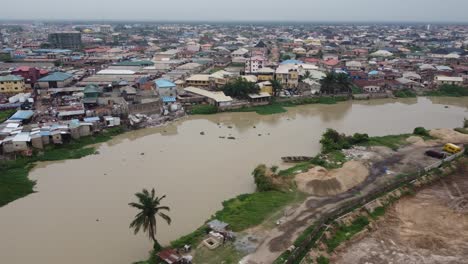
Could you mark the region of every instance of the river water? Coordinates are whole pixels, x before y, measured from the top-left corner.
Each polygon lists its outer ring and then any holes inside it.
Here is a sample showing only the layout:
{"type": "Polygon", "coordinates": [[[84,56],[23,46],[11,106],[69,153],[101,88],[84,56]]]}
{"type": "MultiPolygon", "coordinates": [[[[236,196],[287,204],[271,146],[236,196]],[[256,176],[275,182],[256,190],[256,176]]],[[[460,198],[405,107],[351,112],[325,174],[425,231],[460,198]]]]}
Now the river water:
{"type": "Polygon", "coordinates": [[[423,98],[401,100],[384,100],[345,102],[334,105],[310,105],[291,108],[284,114],[261,116],[254,113],[226,113],[209,116],[193,116],[173,123],[165,127],[144,129],[124,134],[98,147],[100,154],[86,157],[82,159],[40,164],[31,172],[30,177],[37,181],[36,193],[10,203],[0,209],[0,263],[17,264],[31,263],[42,264],[60,263],[77,264],[126,264],[146,258],[152,243],[142,234],[134,235],[128,226],[136,211],[127,205],[134,200],[134,193],[142,189],[155,187],[159,195],[166,194],[165,204],[171,207],[170,215],[174,222],[169,226],[160,220],[158,227],[158,238],[165,243],[194,230],[221,207],[221,202],[237,195],[254,191],[253,179],[250,173],[257,164],[281,165],[280,157],[287,155],[315,155],[319,150],[319,138],[326,128],[333,128],[346,133],[362,132],[372,135],[384,135],[411,132],[416,125],[428,128],[459,127],[464,117],[468,117],[468,98],[423,98]],[[223,138],[233,136],[235,140],[223,138]]]}

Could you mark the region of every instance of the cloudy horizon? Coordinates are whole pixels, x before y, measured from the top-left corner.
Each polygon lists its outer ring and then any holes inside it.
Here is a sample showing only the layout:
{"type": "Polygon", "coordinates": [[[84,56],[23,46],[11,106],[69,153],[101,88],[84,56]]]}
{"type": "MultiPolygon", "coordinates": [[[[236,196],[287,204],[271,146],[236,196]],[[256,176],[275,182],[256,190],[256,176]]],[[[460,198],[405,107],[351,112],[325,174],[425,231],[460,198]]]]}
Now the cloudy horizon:
{"type": "MultiPolygon", "coordinates": [[[[27,7],[18,12],[5,12],[0,19],[5,20],[84,20],[107,21],[171,21],[236,22],[240,21],[259,22],[263,21],[294,22],[433,22],[468,22],[468,17],[465,12],[468,8],[468,1],[458,0],[395,0],[391,1],[375,0],[336,0],[332,2],[325,0],[298,0],[294,2],[287,2],[273,3],[267,0],[259,0],[255,1],[241,0],[234,2],[210,0],[191,1],[187,0],[177,0],[169,2],[164,2],[157,0],[136,0],[117,4],[111,0],[83,0],[79,1],[63,0],[58,4],[53,0],[24,0],[21,4],[27,7]]],[[[10,1],[2,4],[2,10],[17,10],[18,6],[16,2],[10,1]]]]}

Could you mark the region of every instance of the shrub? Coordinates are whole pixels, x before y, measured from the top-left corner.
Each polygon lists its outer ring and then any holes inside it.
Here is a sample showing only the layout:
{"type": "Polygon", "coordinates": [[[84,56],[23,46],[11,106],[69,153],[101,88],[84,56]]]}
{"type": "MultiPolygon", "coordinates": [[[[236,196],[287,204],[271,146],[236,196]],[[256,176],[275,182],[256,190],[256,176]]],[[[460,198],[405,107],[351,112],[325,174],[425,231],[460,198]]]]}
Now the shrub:
{"type": "Polygon", "coordinates": [[[413,134],[423,136],[429,136],[429,131],[427,130],[423,127],[416,127],[413,132],[413,134]]]}
{"type": "Polygon", "coordinates": [[[213,114],[217,113],[218,111],[216,107],[217,106],[209,105],[197,105],[193,106],[190,112],[190,114],[196,115],[200,115],[213,114]]]}
{"type": "Polygon", "coordinates": [[[271,178],[266,175],[267,171],[267,167],[264,164],[257,166],[252,173],[256,185],[259,192],[263,192],[275,190],[277,189],[275,185],[272,183],[271,178]]]}
{"type": "Polygon", "coordinates": [[[400,98],[409,98],[416,97],[416,93],[413,91],[409,89],[402,89],[394,92],[394,96],[400,98]]]}
{"type": "Polygon", "coordinates": [[[329,264],[329,259],[321,255],[322,256],[317,257],[317,264],[329,264]]]}

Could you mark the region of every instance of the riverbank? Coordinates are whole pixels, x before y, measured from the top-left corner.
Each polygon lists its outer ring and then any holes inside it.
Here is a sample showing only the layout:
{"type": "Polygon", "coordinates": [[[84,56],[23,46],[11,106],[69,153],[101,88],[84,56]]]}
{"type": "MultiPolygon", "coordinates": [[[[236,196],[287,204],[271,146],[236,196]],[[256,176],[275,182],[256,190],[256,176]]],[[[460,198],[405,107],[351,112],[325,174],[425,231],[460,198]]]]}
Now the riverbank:
{"type": "MultiPolygon", "coordinates": [[[[423,137],[413,134],[394,135],[379,137],[369,137],[364,134],[356,134],[351,137],[342,135],[338,138],[332,133],[327,132],[322,139],[322,152],[311,160],[278,172],[275,177],[295,179],[298,188],[294,187],[285,192],[275,191],[262,192],[257,177],[256,181],[259,188],[256,193],[243,195],[223,203],[223,209],[214,214],[210,220],[217,219],[228,223],[233,231],[237,232],[241,240],[247,237],[255,237],[260,241],[252,244],[267,245],[268,237],[264,237],[266,232],[275,234],[275,224],[266,224],[266,219],[274,223],[283,222],[281,226],[282,234],[288,233],[289,241],[297,231],[287,230],[291,227],[300,229],[307,225],[298,223],[294,219],[311,208],[309,195],[329,197],[336,196],[336,202],[340,202],[339,195],[353,189],[358,191],[375,179],[382,168],[388,166],[389,170],[394,170],[394,174],[400,174],[415,168],[415,163],[408,164],[401,156],[397,161],[390,158],[396,154],[406,157],[414,156],[415,152],[421,152],[420,148],[413,146],[416,142],[421,145],[425,141],[435,140],[435,137],[428,135],[423,137]],[[349,181],[350,175],[354,177],[360,177],[351,164],[357,164],[366,170],[366,164],[377,162],[378,172],[370,169],[371,175],[365,174],[357,181],[349,181]],[[273,197],[280,196],[290,197],[294,193],[304,198],[294,201],[286,199],[284,203],[267,206],[262,202],[264,197],[274,201],[273,197]],[[338,186],[344,186],[337,190],[321,193],[321,184],[330,185],[329,180],[336,178],[338,186]],[[289,218],[281,214],[282,211],[288,211],[295,207],[294,217],[289,218]],[[313,184],[320,191],[309,191],[300,186],[309,186],[313,184]],[[328,170],[332,172],[323,178],[314,175],[328,170]],[[361,146],[354,151],[343,151],[354,146],[361,146]],[[368,160],[354,161],[355,158],[366,156],[368,160]],[[335,143],[330,143],[330,139],[335,139],[335,143]],[[348,176],[340,180],[340,175],[348,176]],[[312,173],[306,176],[305,172],[312,173]],[[248,201],[247,205],[242,201],[248,201]],[[287,205],[289,209],[285,209],[287,205]]],[[[194,232],[171,243],[171,247],[178,248],[188,245],[195,249],[195,256],[194,263],[215,263],[209,261],[206,257],[220,261],[238,261],[247,255],[246,263],[257,263],[256,261],[271,257],[264,254],[272,254],[261,251],[258,247],[253,255],[241,250],[236,246],[228,245],[229,251],[216,249],[211,251],[204,249],[200,242],[206,236],[207,228],[203,226],[194,232]],[[221,254],[227,255],[225,260],[221,254]]],[[[277,189],[274,185],[279,179],[269,180],[262,178],[262,188],[277,189]]],[[[286,245],[277,241],[269,247],[278,247],[275,251],[280,250],[286,245]]],[[[423,153],[417,160],[418,164],[425,164],[423,153]]],[[[156,263],[151,260],[142,263],[156,263]]],[[[299,242],[303,237],[296,240],[295,245],[299,242]]],[[[427,142],[428,146],[434,144],[427,142]]],[[[329,189],[327,185],[324,189],[329,189]]]]}
{"type": "Polygon", "coordinates": [[[95,153],[95,149],[92,145],[105,142],[111,139],[115,136],[124,132],[123,128],[119,127],[105,129],[103,132],[92,136],[83,137],[78,140],[73,140],[69,143],[61,145],[48,146],[43,150],[34,152],[32,157],[19,157],[14,160],[4,160],[0,161],[0,170],[2,173],[2,177],[0,177],[0,207],[1,207],[15,200],[26,196],[34,192],[35,181],[30,180],[28,176],[31,169],[33,169],[37,162],[48,161],[56,161],[72,159],[78,159],[95,153]]]}
{"type": "Polygon", "coordinates": [[[270,104],[266,105],[247,107],[242,108],[223,111],[219,111],[215,106],[209,105],[198,105],[193,107],[190,114],[194,115],[198,115],[213,114],[227,112],[255,112],[261,115],[268,115],[282,113],[287,112],[287,107],[292,107],[301,105],[316,104],[335,104],[339,102],[347,101],[349,99],[344,96],[335,96],[333,97],[319,97],[297,98],[290,98],[278,100],[273,100],[270,104]]]}

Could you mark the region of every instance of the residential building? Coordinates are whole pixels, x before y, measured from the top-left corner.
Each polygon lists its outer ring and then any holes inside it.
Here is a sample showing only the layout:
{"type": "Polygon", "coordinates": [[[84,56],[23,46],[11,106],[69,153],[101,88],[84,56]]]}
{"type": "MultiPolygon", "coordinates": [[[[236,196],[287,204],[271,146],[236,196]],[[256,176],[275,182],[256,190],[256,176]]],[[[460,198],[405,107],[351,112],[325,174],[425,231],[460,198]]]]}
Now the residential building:
{"type": "Polygon", "coordinates": [[[48,41],[51,46],[55,48],[66,49],[70,49],[77,50],[82,48],[82,46],[81,33],[76,31],[72,31],[68,32],[62,32],[50,33],[48,37],[48,41]]]}
{"type": "Polygon", "coordinates": [[[261,69],[266,66],[265,65],[267,61],[264,57],[260,56],[256,56],[248,58],[247,59],[245,63],[245,72],[248,73],[257,73],[259,69],[261,69]]]}
{"type": "Polygon", "coordinates": [[[61,88],[65,87],[69,85],[73,82],[73,75],[68,73],[58,72],[54,72],[42,78],[37,81],[39,86],[39,88],[43,89],[48,88],[61,88]]]}
{"type": "Polygon", "coordinates": [[[196,74],[191,76],[185,80],[186,84],[186,86],[199,87],[207,88],[210,87],[210,75],[206,74],[196,74]]]}
{"type": "Polygon", "coordinates": [[[177,93],[176,84],[168,80],[164,79],[159,79],[155,81],[156,87],[161,98],[168,97],[175,98],[177,97],[177,93]]]}
{"type": "Polygon", "coordinates": [[[38,81],[37,80],[47,75],[48,71],[39,69],[34,67],[24,66],[22,66],[15,69],[11,72],[11,74],[23,77],[23,80],[24,78],[26,84],[29,84],[31,88],[34,88],[34,84],[38,81]]]}
{"type": "Polygon", "coordinates": [[[8,75],[6,76],[0,76],[0,93],[20,93],[25,91],[25,85],[24,78],[20,76],[14,75],[8,75]]]}
{"type": "Polygon", "coordinates": [[[463,85],[463,77],[452,77],[439,75],[435,77],[435,81],[437,85],[463,85]]]}

